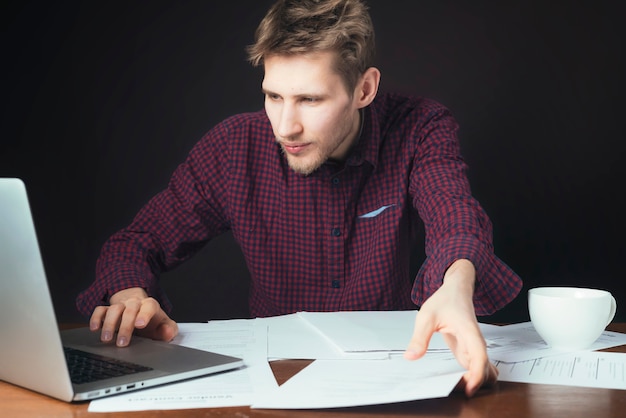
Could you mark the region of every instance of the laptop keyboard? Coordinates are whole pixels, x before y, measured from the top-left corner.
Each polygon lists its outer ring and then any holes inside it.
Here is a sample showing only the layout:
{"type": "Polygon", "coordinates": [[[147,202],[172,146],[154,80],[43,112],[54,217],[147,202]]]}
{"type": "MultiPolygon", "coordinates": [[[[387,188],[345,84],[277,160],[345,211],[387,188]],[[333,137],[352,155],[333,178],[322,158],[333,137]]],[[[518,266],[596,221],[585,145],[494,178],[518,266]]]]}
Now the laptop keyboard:
{"type": "Polygon", "coordinates": [[[90,382],[152,370],[150,367],[143,366],[91,353],[86,352],[72,348],[64,347],[65,355],[70,373],[71,381],[76,384],[88,383],[90,382]]]}

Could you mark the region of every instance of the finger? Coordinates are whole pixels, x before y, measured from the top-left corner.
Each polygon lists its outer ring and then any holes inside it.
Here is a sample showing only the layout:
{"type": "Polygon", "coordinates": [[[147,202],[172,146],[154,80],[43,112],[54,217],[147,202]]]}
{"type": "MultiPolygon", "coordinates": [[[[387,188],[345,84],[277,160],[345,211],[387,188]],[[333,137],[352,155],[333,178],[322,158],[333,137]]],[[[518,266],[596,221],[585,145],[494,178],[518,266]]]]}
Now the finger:
{"type": "Polygon", "coordinates": [[[130,343],[135,327],[136,318],[142,306],[141,301],[134,299],[127,300],[124,305],[124,309],[119,326],[116,344],[120,347],[125,347],[130,343]]]}
{"type": "Polygon", "coordinates": [[[489,372],[487,377],[484,383],[483,384],[484,387],[488,387],[492,386],[496,384],[498,379],[499,371],[494,364],[490,363],[489,364],[489,372]]]}
{"type": "Polygon", "coordinates": [[[114,335],[119,325],[124,309],[124,305],[120,304],[110,305],[106,310],[106,313],[102,323],[101,340],[104,342],[108,342],[112,341],[114,335]]]}
{"type": "Polygon", "coordinates": [[[493,363],[489,362],[488,372],[484,382],[483,381],[482,387],[490,387],[494,385],[498,382],[498,376],[500,373],[497,368],[493,363]]]}
{"type": "Polygon", "coordinates": [[[134,327],[138,329],[145,329],[150,323],[155,318],[158,324],[161,320],[159,316],[162,311],[160,305],[156,299],[152,298],[148,298],[141,300],[141,308],[135,318],[134,327]]]}
{"type": "Polygon", "coordinates": [[[91,317],[89,321],[89,326],[90,330],[95,331],[99,330],[103,323],[108,307],[104,306],[97,306],[94,310],[91,317]]]}
{"type": "Polygon", "coordinates": [[[478,389],[485,383],[489,381],[490,377],[494,375],[493,367],[489,361],[486,352],[484,341],[482,339],[479,341],[473,341],[468,347],[469,364],[468,371],[464,376],[465,384],[465,392],[467,396],[473,396],[478,389]]]}
{"type": "Polygon", "coordinates": [[[415,360],[421,358],[426,352],[431,338],[436,329],[434,318],[424,313],[418,313],[415,322],[413,335],[404,354],[404,357],[409,360],[415,360]]]}
{"type": "Polygon", "coordinates": [[[469,374],[464,375],[460,382],[456,387],[455,390],[464,390],[467,396],[470,397],[474,396],[480,388],[489,387],[494,386],[497,382],[497,378],[499,373],[497,369],[493,364],[489,363],[485,370],[484,379],[481,384],[475,387],[471,387],[471,383],[468,382],[469,374]]]}
{"type": "Polygon", "coordinates": [[[160,307],[158,311],[154,316],[150,322],[145,328],[138,330],[138,334],[144,337],[166,341],[171,341],[178,333],[178,326],[176,322],[170,319],[164,311],[160,307]]]}
{"type": "Polygon", "coordinates": [[[165,341],[172,341],[178,334],[178,326],[176,322],[168,318],[166,322],[165,320],[157,329],[157,334],[159,339],[165,341]]]}

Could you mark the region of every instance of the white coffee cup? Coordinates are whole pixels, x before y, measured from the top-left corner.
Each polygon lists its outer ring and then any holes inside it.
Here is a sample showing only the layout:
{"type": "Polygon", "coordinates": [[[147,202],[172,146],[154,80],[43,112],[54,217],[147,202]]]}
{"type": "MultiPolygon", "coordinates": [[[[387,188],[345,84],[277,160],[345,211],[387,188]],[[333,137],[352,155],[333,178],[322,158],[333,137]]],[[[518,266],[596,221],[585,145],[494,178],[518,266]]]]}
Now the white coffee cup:
{"type": "Polygon", "coordinates": [[[567,350],[588,348],[595,342],[615,316],[616,308],[616,301],[609,291],[588,288],[570,287],[538,287],[528,290],[528,307],[531,321],[535,329],[548,345],[556,349],[567,350]]]}

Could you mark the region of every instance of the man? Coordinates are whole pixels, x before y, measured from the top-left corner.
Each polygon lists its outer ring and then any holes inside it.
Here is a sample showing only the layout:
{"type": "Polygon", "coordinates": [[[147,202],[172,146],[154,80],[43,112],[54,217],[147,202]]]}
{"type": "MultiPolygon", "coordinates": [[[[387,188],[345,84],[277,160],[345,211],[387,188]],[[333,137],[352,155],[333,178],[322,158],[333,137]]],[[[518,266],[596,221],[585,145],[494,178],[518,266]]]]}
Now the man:
{"type": "Polygon", "coordinates": [[[153,198],[127,228],[113,235],[104,246],[97,265],[97,280],[78,298],[77,307],[90,317],[90,328],[101,333],[103,341],[112,341],[117,330],[116,344],[126,346],[134,333],[170,341],[179,329],[166,312],[171,306],[156,283],[160,272],[170,269],[192,256],[206,241],[230,229],[241,247],[251,276],[250,307],[252,317],[285,314],[300,311],[420,309],[405,357],[412,360],[423,356],[433,332],[441,332],[461,364],[468,370],[462,382],[469,397],[483,384],[495,381],[497,372],[487,359],[485,343],[477,324],[476,314],[490,314],[512,300],[520,290],[521,281],[493,252],[490,221],[470,193],[456,135],[457,125],[445,107],[424,99],[378,94],[381,73],[373,66],[374,34],[368,11],[361,0],[280,0],[273,5],[257,29],[255,43],[247,49],[251,63],[264,66],[265,111],[232,116],[215,127],[202,138],[173,175],[167,189],[153,198]],[[409,275],[410,244],[420,221],[425,225],[427,258],[413,284],[409,275]]]}

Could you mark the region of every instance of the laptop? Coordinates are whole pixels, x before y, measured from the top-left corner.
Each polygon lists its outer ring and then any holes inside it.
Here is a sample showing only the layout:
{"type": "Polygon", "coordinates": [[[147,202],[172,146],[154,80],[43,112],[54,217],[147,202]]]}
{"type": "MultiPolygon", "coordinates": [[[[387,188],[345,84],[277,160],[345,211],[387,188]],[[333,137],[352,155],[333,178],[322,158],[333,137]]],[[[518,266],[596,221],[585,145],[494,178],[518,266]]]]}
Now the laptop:
{"type": "Polygon", "coordinates": [[[24,183],[17,178],[0,178],[0,379],[5,381],[67,402],[88,400],[239,368],[244,365],[242,359],[134,336],[129,347],[119,348],[111,343],[101,343],[98,332],[92,332],[86,327],[59,331],[49,290],[24,183]],[[91,377],[75,377],[72,382],[68,366],[77,353],[87,368],[92,368],[91,363],[95,362],[102,375],[96,381],[91,377]],[[100,367],[101,363],[114,364],[100,367]]]}

